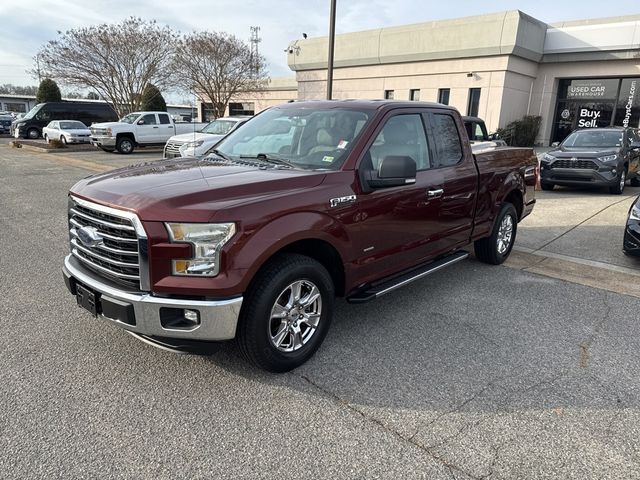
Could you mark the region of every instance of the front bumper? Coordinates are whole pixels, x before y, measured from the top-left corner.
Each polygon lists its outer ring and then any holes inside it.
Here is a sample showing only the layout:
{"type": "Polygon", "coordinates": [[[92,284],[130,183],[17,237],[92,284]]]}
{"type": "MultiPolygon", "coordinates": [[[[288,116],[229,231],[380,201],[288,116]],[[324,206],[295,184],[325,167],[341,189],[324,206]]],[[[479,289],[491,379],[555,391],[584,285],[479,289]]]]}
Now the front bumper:
{"type": "Polygon", "coordinates": [[[115,148],[116,144],[116,138],[109,136],[97,136],[91,135],[90,140],[91,144],[98,147],[111,147],[115,148]]]}
{"type": "Polygon", "coordinates": [[[635,220],[629,219],[626,226],[624,235],[623,244],[623,252],[628,255],[640,256],[640,223],[635,220]]]}
{"type": "Polygon", "coordinates": [[[243,297],[220,300],[195,300],[175,299],[155,296],[151,293],[139,292],[134,293],[125,291],[109,284],[85,269],[70,254],[64,260],[63,273],[66,285],[72,295],[76,296],[78,283],[89,288],[97,294],[98,312],[100,316],[127,330],[141,335],[202,341],[220,341],[234,338],[243,297]],[[161,309],[186,309],[198,311],[200,322],[195,328],[168,328],[162,325],[161,309]]]}
{"type": "Polygon", "coordinates": [[[618,174],[619,170],[614,166],[616,173],[614,174],[611,169],[602,170],[571,168],[551,168],[542,166],[541,171],[541,182],[567,186],[578,185],[609,186],[614,186],[618,184],[618,174]]]}

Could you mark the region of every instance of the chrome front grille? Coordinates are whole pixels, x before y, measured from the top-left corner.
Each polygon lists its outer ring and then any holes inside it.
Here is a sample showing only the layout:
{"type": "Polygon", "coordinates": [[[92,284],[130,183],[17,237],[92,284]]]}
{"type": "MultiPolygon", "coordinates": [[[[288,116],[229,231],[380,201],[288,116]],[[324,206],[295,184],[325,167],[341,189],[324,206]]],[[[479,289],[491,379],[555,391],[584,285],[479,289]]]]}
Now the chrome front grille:
{"type": "Polygon", "coordinates": [[[148,283],[148,273],[146,253],[146,235],[142,226],[136,215],[130,212],[115,209],[72,197],[69,199],[69,229],[70,247],[72,255],[81,262],[83,266],[108,279],[136,290],[146,290],[148,283]],[[99,238],[98,244],[82,242],[78,232],[84,227],[92,227],[99,238]]]}
{"type": "Polygon", "coordinates": [[[168,141],[165,146],[164,153],[164,158],[172,158],[181,157],[180,148],[184,143],[180,141],[168,141]]]}
{"type": "Polygon", "coordinates": [[[558,159],[551,164],[551,168],[585,169],[598,170],[598,165],[594,162],[590,160],[586,160],[578,159],[574,160],[564,159],[558,159]]]}

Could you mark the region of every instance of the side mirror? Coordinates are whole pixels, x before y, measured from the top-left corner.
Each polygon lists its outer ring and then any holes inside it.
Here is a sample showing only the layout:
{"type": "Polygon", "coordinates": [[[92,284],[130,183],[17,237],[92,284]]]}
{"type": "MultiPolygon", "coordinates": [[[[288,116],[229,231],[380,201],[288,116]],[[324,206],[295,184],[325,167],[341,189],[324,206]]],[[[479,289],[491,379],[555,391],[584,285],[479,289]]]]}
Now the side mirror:
{"type": "Polygon", "coordinates": [[[137,125],[141,125],[145,124],[145,121],[142,119],[138,121],[137,124],[137,125]]]}
{"type": "Polygon", "coordinates": [[[561,142],[553,142],[551,145],[551,147],[558,147],[560,143],[561,142]]]}
{"type": "Polygon", "coordinates": [[[371,178],[368,179],[369,186],[373,188],[382,188],[406,185],[415,183],[416,179],[416,163],[411,157],[405,156],[385,156],[381,162],[378,169],[377,176],[374,176],[376,172],[372,172],[371,178]]]}

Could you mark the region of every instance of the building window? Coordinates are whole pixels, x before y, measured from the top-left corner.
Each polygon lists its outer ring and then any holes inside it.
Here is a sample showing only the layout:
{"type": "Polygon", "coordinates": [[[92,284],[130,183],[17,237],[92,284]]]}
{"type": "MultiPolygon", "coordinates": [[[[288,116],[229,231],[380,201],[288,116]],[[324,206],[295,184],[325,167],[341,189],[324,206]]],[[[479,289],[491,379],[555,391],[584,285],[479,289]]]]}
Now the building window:
{"type": "Polygon", "coordinates": [[[467,110],[467,115],[470,116],[476,117],[478,116],[480,96],[481,90],[480,88],[469,88],[469,94],[467,110]]]}
{"type": "Polygon", "coordinates": [[[443,88],[438,90],[438,103],[444,104],[445,105],[449,105],[450,92],[450,88],[443,88]]]}
{"type": "Polygon", "coordinates": [[[4,110],[12,112],[22,113],[26,113],[27,111],[26,105],[23,103],[5,103],[4,106],[4,110]]]}
{"type": "Polygon", "coordinates": [[[410,97],[409,97],[411,101],[419,101],[420,99],[420,89],[411,89],[410,92],[410,97]]]}
{"type": "Polygon", "coordinates": [[[253,102],[245,102],[243,103],[229,103],[229,116],[248,115],[255,115],[255,106],[253,102]]]}
{"type": "Polygon", "coordinates": [[[384,93],[384,98],[388,100],[390,100],[394,99],[394,90],[385,90],[384,93]]]}

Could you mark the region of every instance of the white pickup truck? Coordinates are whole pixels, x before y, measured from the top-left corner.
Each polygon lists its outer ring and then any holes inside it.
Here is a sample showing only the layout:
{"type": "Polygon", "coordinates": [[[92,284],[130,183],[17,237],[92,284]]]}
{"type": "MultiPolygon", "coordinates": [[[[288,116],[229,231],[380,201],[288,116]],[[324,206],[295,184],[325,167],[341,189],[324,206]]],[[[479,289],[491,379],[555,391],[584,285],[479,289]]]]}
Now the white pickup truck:
{"type": "Polygon", "coordinates": [[[136,147],[163,146],[169,138],[177,134],[182,134],[200,130],[204,124],[198,123],[174,123],[168,112],[147,112],[134,112],[127,115],[117,122],[96,123],[91,126],[91,143],[104,151],[111,152],[117,151],[122,154],[132,153],[136,147]]]}

